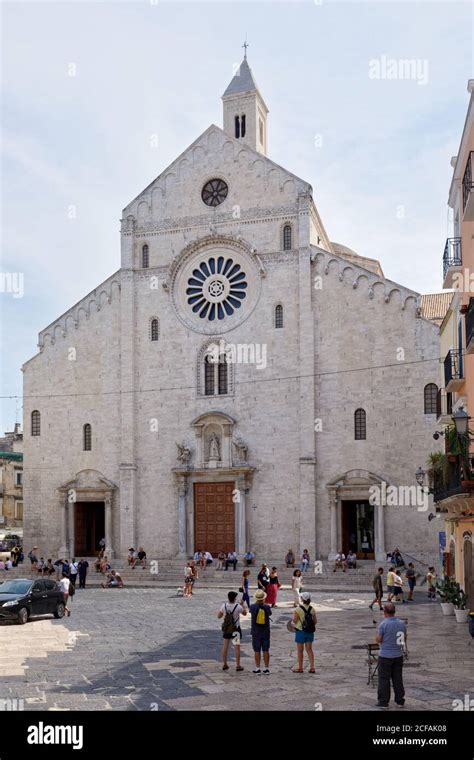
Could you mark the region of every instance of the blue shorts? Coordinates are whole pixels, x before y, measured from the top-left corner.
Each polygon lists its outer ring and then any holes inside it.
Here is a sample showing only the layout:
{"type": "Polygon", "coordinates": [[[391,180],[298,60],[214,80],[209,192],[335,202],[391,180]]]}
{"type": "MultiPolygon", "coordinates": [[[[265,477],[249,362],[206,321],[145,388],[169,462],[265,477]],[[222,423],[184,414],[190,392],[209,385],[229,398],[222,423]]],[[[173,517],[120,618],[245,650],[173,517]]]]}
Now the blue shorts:
{"type": "Polygon", "coordinates": [[[306,632],[298,629],[295,633],[295,642],[300,644],[311,643],[314,641],[314,633],[306,632]]]}
{"type": "Polygon", "coordinates": [[[253,650],[258,653],[259,651],[268,652],[270,647],[270,631],[268,630],[262,632],[252,633],[252,646],[253,650]]]}
{"type": "Polygon", "coordinates": [[[387,592],[390,594],[394,594],[395,592],[395,586],[393,586],[387,585],[387,592]]]}

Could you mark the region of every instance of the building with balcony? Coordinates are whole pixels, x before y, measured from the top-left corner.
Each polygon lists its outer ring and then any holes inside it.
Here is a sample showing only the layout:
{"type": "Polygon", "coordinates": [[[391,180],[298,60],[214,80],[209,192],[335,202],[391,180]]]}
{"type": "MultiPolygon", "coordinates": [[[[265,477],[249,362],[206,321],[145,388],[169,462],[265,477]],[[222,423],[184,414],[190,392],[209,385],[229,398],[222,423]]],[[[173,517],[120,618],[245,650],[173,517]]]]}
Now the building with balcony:
{"type": "MultiPolygon", "coordinates": [[[[462,468],[459,455],[450,450],[449,431],[452,426],[451,414],[463,407],[470,417],[474,417],[474,192],[472,163],[474,150],[474,80],[469,80],[468,87],[470,98],[458,153],[451,161],[453,172],[448,201],[449,207],[452,211],[452,234],[446,242],[443,257],[443,288],[455,288],[450,306],[440,328],[441,342],[441,391],[437,400],[437,419],[445,434],[447,466],[442,483],[436,484],[434,499],[438,510],[444,514],[446,533],[447,573],[454,575],[469,596],[471,609],[474,609],[474,490],[462,468]]],[[[474,445],[471,442],[468,453],[471,469],[474,461],[474,445]]]]}
{"type": "Polygon", "coordinates": [[[0,529],[8,531],[23,529],[23,437],[18,423],[12,433],[6,433],[4,437],[0,438],[0,529]]]}

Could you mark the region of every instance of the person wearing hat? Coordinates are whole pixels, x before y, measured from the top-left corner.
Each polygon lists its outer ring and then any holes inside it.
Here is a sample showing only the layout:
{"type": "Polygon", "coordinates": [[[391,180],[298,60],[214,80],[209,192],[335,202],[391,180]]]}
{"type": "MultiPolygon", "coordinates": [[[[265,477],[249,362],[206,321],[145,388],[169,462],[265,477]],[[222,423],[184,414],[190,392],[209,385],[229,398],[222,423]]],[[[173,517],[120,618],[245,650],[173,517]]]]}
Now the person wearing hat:
{"type": "Polygon", "coordinates": [[[303,673],[303,664],[304,650],[306,650],[309,660],[309,673],[315,674],[313,645],[314,637],[317,621],[316,611],[311,604],[311,597],[308,592],[304,592],[300,595],[301,603],[294,611],[293,623],[295,628],[295,640],[297,648],[298,667],[292,671],[298,673],[303,673]]]}
{"type": "Polygon", "coordinates": [[[252,645],[254,651],[255,663],[255,667],[253,673],[259,675],[262,673],[266,675],[270,674],[269,666],[270,656],[270,619],[272,614],[270,605],[265,604],[266,594],[262,589],[258,589],[254,596],[254,604],[250,605],[251,623],[252,645]],[[260,667],[261,661],[261,652],[263,652],[264,666],[263,672],[260,667]]]}

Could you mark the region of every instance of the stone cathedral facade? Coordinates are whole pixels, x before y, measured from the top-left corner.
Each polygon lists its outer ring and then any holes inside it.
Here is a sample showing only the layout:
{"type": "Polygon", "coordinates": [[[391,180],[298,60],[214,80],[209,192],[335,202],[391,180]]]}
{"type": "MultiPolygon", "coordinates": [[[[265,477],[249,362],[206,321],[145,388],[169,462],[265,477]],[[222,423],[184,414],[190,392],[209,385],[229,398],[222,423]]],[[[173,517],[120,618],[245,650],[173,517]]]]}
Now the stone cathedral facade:
{"type": "Polygon", "coordinates": [[[123,557],[130,546],[144,545],[150,557],[188,556],[198,548],[213,551],[251,548],[260,558],[283,557],[286,550],[308,548],[312,559],[332,557],[337,550],[354,548],[361,557],[382,559],[395,545],[419,558],[436,560],[438,524],[414,504],[371,503],[372,486],[415,486],[415,470],[435,447],[436,413],[425,401],[436,393],[439,350],[438,326],[424,316],[420,295],[385,278],[379,263],[330,240],[317,211],[310,185],[267,157],[268,110],[245,58],[223,96],[223,129],[212,124],[122,212],[121,268],[39,334],[39,353],[24,364],[24,474],[25,546],[37,545],[46,555],[91,556],[104,536],[109,555],[123,557]]]}

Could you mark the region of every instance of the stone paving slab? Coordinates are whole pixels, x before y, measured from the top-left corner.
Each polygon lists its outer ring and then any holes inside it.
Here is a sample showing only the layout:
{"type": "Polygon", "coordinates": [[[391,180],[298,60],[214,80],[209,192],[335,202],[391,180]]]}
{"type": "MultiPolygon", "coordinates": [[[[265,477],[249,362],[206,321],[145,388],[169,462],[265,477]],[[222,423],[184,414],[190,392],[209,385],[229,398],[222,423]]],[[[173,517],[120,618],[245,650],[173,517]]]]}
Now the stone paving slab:
{"type": "MultiPolygon", "coordinates": [[[[0,674],[4,696],[24,700],[25,710],[249,710],[330,711],[375,709],[376,691],[367,681],[364,644],[373,641],[376,625],[383,616],[368,609],[371,593],[313,594],[319,617],[315,643],[317,675],[291,673],[296,661],[295,641],[285,627],[293,612],[290,592],[280,592],[278,608],[273,611],[270,677],[252,675],[253,662],[248,618],[242,621],[243,636],[242,655],[243,673],[236,673],[233,662],[229,671],[222,672],[220,659],[221,633],[216,614],[225,597],[221,590],[197,588],[192,599],[177,598],[165,588],[109,590],[89,589],[74,598],[72,617],[65,620],[37,619],[24,626],[0,624],[0,674]]],[[[401,605],[398,614],[409,619],[408,632],[409,657],[404,673],[408,710],[452,710],[452,699],[461,699],[472,690],[474,647],[469,647],[468,627],[441,615],[439,605],[428,602],[420,595],[416,603],[401,605]]]]}

